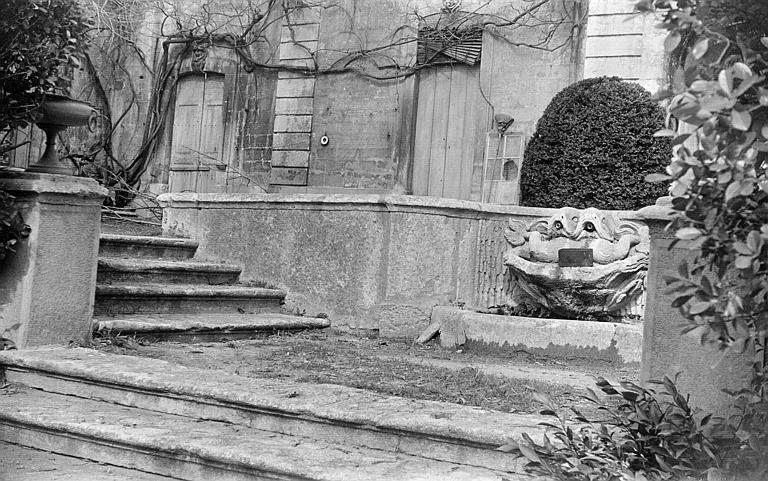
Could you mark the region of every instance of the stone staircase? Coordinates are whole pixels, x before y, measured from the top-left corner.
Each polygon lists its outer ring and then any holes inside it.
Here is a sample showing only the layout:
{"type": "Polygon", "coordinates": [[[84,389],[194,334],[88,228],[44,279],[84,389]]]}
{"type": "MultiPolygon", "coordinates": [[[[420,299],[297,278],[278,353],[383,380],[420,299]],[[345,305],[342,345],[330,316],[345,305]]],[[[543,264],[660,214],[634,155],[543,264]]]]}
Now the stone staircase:
{"type": "Polygon", "coordinates": [[[439,402],[408,399],[340,386],[241,377],[222,371],[187,368],[159,360],[104,353],[87,349],[49,348],[0,352],[0,365],[10,389],[0,399],[0,441],[148,473],[187,480],[500,480],[515,481],[530,478],[522,473],[521,459],[495,449],[525,432],[536,436],[541,430],[538,416],[513,414],[439,402]]]}
{"type": "Polygon", "coordinates": [[[94,324],[97,335],[111,334],[140,336],[149,340],[191,341],[252,338],[281,331],[290,331],[329,327],[330,322],[326,319],[292,316],[281,312],[286,292],[267,286],[242,285],[238,282],[241,268],[231,265],[193,261],[197,243],[187,239],[156,237],[112,235],[101,235],[94,314],[94,324]]]}
{"type": "MultiPolygon", "coordinates": [[[[495,449],[524,433],[541,434],[540,417],[494,411],[448,403],[401,398],[342,386],[245,377],[223,371],[185,367],[161,360],[113,354],[85,348],[45,347],[0,353],[0,449],[11,447],[15,454],[50,452],[62,473],[38,472],[13,467],[12,463],[0,463],[0,479],[46,480],[50,479],[135,480],[177,479],[193,481],[306,480],[472,480],[523,481],[531,478],[523,472],[521,459],[495,449]]],[[[328,327],[328,320],[287,315],[279,311],[286,293],[276,288],[237,285],[239,270],[231,266],[192,261],[196,245],[189,240],[104,235],[101,243],[95,313],[96,333],[102,335],[118,334],[157,339],[190,341],[254,337],[280,331],[328,327]]]]}

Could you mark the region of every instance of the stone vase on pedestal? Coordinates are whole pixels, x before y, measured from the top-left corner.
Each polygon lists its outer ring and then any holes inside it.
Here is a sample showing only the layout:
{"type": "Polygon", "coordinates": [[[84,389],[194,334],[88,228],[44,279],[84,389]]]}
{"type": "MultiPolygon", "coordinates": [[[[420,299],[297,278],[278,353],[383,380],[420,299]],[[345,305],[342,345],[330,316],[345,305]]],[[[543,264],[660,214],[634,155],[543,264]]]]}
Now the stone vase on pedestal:
{"type": "Polygon", "coordinates": [[[90,104],[64,96],[54,95],[47,95],[39,109],[40,118],[37,122],[38,127],[46,133],[46,148],[43,155],[38,162],[25,169],[29,172],[34,172],[69,175],[73,173],[72,166],[61,164],[56,151],[56,138],[61,131],[72,126],[92,125],[95,121],[96,111],[90,104]]]}
{"type": "Polygon", "coordinates": [[[30,236],[15,246],[16,252],[10,254],[0,265],[0,332],[19,348],[48,344],[66,344],[70,342],[85,342],[90,336],[95,288],[100,222],[100,207],[108,191],[92,179],[61,175],[7,171],[0,171],[0,188],[14,196],[26,223],[31,227],[30,236]]]}

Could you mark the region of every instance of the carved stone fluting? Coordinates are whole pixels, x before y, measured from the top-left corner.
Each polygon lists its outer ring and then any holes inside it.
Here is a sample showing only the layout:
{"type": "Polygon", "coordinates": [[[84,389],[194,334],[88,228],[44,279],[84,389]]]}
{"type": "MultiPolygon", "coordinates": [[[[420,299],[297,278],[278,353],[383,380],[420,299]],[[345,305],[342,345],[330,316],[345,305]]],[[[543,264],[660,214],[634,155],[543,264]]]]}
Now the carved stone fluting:
{"type": "Polygon", "coordinates": [[[552,217],[537,220],[529,224],[511,218],[504,235],[509,246],[503,259],[515,281],[515,288],[537,303],[559,316],[580,319],[619,320],[628,305],[635,303],[644,292],[649,253],[649,236],[647,227],[637,223],[619,220],[615,214],[591,208],[581,210],[567,207],[558,210],[552,217]],[[574,267],[560,266],[562,249],[576,249],[587,258],[591,258],[590,265],[574,267]]]}

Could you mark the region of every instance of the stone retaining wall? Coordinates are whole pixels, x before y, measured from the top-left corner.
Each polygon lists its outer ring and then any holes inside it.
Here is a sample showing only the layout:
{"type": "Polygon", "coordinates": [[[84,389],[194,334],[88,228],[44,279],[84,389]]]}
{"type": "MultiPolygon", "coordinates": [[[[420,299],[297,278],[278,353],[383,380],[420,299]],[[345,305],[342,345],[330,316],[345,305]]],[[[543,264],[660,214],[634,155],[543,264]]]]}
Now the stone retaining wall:
{"type": "MultiPolygon", "coordinates": [[[[380,195],[264,194],[190,194],[163,194],[159,199],[164,207],[164,233],[192,238],[200,242],[197,258],[238,263],[244,267],[242,279],[274,282],[288,290],[287,307],[313,315],[323,312],[329,315],[334,325],[365,329],[378,329],[383,336],[413,336],[428,325],[431,307],[461,302],[470,307],[486,307],[505,303],[509,294],[509,280],[501,258],[507,246],[502,233],[510,217],[531,220],[552,215],[553,209],[482,204],[474,202],[413,196],[380,195]]],[[[636,220],[634,212],[621,212],[621,218],[636,220]]]]}

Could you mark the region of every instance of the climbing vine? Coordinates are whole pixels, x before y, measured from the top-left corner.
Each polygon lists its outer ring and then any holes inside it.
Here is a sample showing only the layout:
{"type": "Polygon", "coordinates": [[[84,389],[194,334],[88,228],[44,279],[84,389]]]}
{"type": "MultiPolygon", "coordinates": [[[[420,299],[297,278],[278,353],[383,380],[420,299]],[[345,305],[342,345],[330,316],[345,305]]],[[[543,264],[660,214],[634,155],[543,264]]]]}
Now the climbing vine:
{"type": "MultiPolygon", "coordinates": [[[[102,113],[102,122],[96,135],[71,147],[65,156],[78,166],[82,174],[94,177],[114,191],[113,200],[117,206],[125,206],[142,191],[141,182],[160,146],[182,64],[191,60],[192,69],[202,69],[208,52],[217,48],[234,53],[243,73],[272,71],[297,72],[317,76],[352,72],[373,82],[398,82],[441,61],[438,55],[428,58],[402,53],[416,50],[419,43],[437,46],[437,53],[444,53],[477,37],[478,32],[487,32],[515,46],[556,52],[578,37],[578,27],[585,20],[580,2],[549,0],[518,2],[489,1],[470,11],[462,10],[461,1],[446,1],[441,13],[443,19],[436,25],[424,11],[402,12],[403,23],[398,25],[392,19],[382,20],[382,25],[389,23],[388,31],[375,33],[376,40],[368,40],[364,31],[342,32],[353,40],[342,46],[310,51],[309,62],[303,64],[276,61],[275,31],[288,19],[314,8],[348,18],[351,29],[355,28],[355,12],[348,9],[356,4],[337,0],[243,0],[234,2],[167,0],[107,0],[100,2],[83,2],[94,22],[91,46],[79,73],[79,90],[74,95],[91,97],[102,113]],[[115,140],[128,118],[142,118],[130,146],[115,149],[115,140]],[[116,83],[124,86],[126,101],[113,106],[109,93],[116,83]]],[[[292,34],[289,40],[302,49],[304,44],[292,34]]]]}

